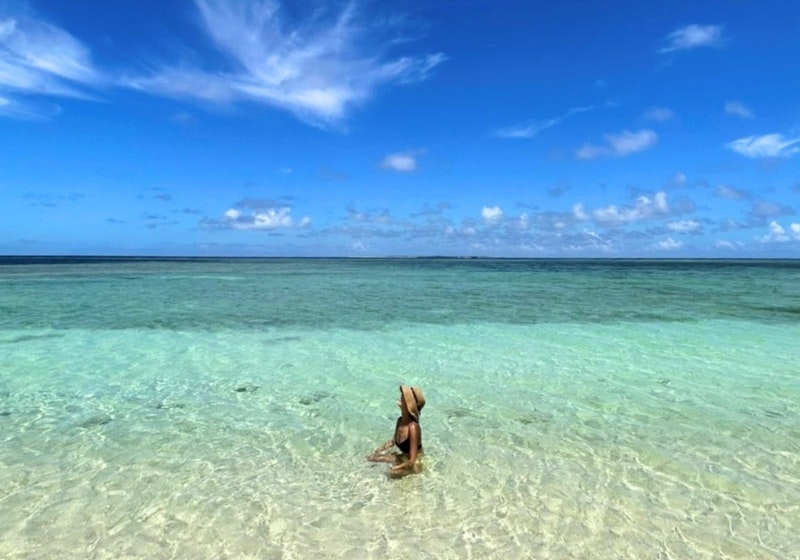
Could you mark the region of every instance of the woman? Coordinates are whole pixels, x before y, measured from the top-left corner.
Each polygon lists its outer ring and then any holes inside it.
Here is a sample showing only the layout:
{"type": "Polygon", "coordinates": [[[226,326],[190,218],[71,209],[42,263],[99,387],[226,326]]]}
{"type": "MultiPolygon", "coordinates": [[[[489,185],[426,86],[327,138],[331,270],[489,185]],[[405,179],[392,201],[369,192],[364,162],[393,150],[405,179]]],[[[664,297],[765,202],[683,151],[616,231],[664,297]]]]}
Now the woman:
{"type": "Polygon", "coordinates": [[[417,458],[422,455],[422,441],[419,414],[425,404],[425,398],[420,388],[401,385],[398,405],[401,411],[401,415],[397,420],[393,439],[387,441],[366,458],[375,462],[395,462],[388,474],[407,474],[411,472],[417,472],[417,458]],[[397,447],[399,452],[386,453],[391,447],[397,447]]]}

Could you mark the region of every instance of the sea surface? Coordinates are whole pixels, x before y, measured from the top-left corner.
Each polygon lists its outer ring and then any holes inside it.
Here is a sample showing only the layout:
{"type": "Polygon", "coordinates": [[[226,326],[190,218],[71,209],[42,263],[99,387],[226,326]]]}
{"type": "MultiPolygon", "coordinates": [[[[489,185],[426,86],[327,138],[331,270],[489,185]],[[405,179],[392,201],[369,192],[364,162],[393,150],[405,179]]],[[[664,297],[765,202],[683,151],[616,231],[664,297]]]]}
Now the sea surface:
{"type": "Polygon", "coordinates": [[[0,559],[305,559],[309,558],[798,559],[800,548],[800,261],[682,261],[419,259],[191,259],[0,258],[0,559]],[[364,456],[392,436],[400,383],[422,386],[428,402],[420,418],[426,454],[422,473],[394,480],[364,456]]]}

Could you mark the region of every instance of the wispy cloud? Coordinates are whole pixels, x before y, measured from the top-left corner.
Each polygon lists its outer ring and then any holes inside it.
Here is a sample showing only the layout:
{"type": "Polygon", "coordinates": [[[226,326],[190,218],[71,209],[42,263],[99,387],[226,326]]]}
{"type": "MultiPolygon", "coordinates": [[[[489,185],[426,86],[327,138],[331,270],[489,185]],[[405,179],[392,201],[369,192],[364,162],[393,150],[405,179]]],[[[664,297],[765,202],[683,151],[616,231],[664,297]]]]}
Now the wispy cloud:
{"type": "Polygon", "coordinates": [[[85,198],[84,194],[76,192],[65,193],[56,195],[32,192],[24,194],[22,199],[30,200],[31,206],[50,208],[56,208],[68,203],[75,203],[79,202],[85,198]]]}
{"type": "Polygon", "coordinates": [[[15,16],[0,14],[0,115],[35,118],[58,112],[53,106],[35,101],[41,97],[63,97],[92,99],[91,90],[105,82],[103,77],[92,64],[90,50],[74,37],[62,29],[47,22],[23,15],[15,16]]]}
{"type": "Polygon", "coordinates": [[[187,125],[192,124],[196,121],[193,115],[185,111],[179,111],[172,115],[170,120],[174,123],[180,125],[187,125]]]}
{"type": "Polygon", "coordinates": [[[608,134],[604,136],[606,142],[603,146],[586,145],[576,151],[576,156],[579,159],[591,159],[604,156],[613,156],[622,157],[648,149],[656,144],[658,137],[656,133],[649,129],[643,129],[635,132],[623,131],[618,134],[608,134]]]}
{"type": "Polygon", "coordinates": [[[195,0],[205,35],[229,65],[228,71],[176,66],[162,68],[149,75],[128,77],[125,83],[131,87],[155,94],[214,103],[228,103],[247,100],[287,110],[305,122],[320,127],[336,126],[344,119],[351,108],[369,99],[380,85],[413,83],[427,79],[433,69],[447,58],[441,53],[384,60],[383,55],[390,46],[389,41],[375,45],[375,37],[367,37],[370,25],[351,2],[333,14],[318,9],[305,21],[289,24],[278,2],[271,0],[228,2],[221,0],[195,0]]]}
{"type": "Polygon", "coordinates": [[[508,138],[512,139],[525,138],[530,138],[547,129],[557,125],[576,114],[592,110],[593,106],[581,107],[572,108],[564,114],[560,116],[542,121],[536,121],[497,130],[494,135],[501,138],[508,138]]]}
{"type": "Polygon", "coordinates": [[[667,223],[666,226],[668,230],[678,233],[689,233],[698,232],[701,228],[701,224],[694,220],[688,219],[690,220],[684,220],[667,223]]]}
{"type": "Polygon", "coordinates": [[[678,187],[682,187],[686,186],[688,179],[685,173],[681,172],[677,172],[671,179],[670,182],[673,186],[678,187]]]}
{"type": "Polygon", "coordinates": [[[752,111],[746,106],[742,103],[738,101],[730,101],[725,104],[724,109],[725,113],[747,119],[753,117],[752,111]]]}
{"type": "Polygon", "coordinates": [[[739,241],[719,240],[714,243],[714,247],[719,249],[728,250],[740,250],[744,248],[744,244],[739,241]]]}
{"type": "Polygon", "coordinates": [[[778,133],[757,136],[750,136],[733,141],[725,145],[729,149],[749,158],[781,157],[786,158],[793,156],[800,152],[800,137],[791,138],[787,138],[778,133]]]}
{"type": "Polygon", "coordinates": [[[661,251],[672,251],[677,250],[683,247],[683,242],[679,240],[675,240],[671,238],[667,238],[666,240],[663,240],[654,244],[654,249],[661,251]]]}
{"type": "Polygon", "coordinates": [[[437,219],[443,215],[443,214],[452,209],[452,206],[449,202],[443,201],[433,206],[426,205],[419,211],[411,214],[412,219],[413,218],[423,217],[429,219],[437,219]]]}
{"type": "Polygon", "coordinates": [[[411,172],[416,171],[418,167],[417,158],[421,152],[417,150],[410,151],[389,154],[383,158],[379,164],[381,168],[393,171],[408,173],[411,172]]]}
{"type": "Polygon", "coordinates": [[[643,115],[643,119],[660,122],[668,121],[675,118],[675,113],[671,110],[667,108],[661,107],[652,107],[646,111],[643,115]]]}
{"type": "Polygon", "coordinates": [[[795,213],[793,209],[789,207],[773,201],[763,200],[757,200],[752,203],[750,211],[751,223],[763,223],[767,219],[774,217],[789,215],[793,215],[795,213]]]}
{"type": "Polygon", "coordinates": [[[391,212],[387,209],[373,210],[357,210],[354,206],[350,206],[346,209],[347,215],[347,220],[353,222],[357,222],[383,225],[394,224],[395,220],[392,216],[391,212]]]}
{"type": "Polygon", "coordinates": [[[723,28],[721,25],[702,25],[692,24],[675,30],[666,37],[666,45],[659,52],[664,53],[693,49],[699,47],[717,47],[722,46],[723,42],[722,32],[723,28]]]}
{"type": "Polygon", "coordinates": [[[27,119],[34,120],[52,116],[60,112],[60,108],[56,105],[46,103],[42,103],[10,97],[0,97],[0,116],[22,119],[27,119]]]}
{"type": "Polygon", "coordinates": [[[733,200],[742,200],[750,198],[752,196],[747,192],[722,184],[718,184],[714,192],[717,197],[733,200]]]}

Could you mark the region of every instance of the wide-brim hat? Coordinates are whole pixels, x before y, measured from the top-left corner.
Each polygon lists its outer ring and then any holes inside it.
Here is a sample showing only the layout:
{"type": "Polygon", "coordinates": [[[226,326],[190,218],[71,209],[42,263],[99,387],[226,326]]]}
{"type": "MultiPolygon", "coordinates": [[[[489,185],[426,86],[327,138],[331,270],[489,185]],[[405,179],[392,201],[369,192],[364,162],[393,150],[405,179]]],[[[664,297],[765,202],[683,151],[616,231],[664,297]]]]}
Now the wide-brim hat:
{"type": "Polygon", "coordinates": [[[419,419],[419,414],[425,404],[425,398],[420,387],[413,387],[401,385],[400,388],[406,407],[410,415],[417,420],[419,419]]]}

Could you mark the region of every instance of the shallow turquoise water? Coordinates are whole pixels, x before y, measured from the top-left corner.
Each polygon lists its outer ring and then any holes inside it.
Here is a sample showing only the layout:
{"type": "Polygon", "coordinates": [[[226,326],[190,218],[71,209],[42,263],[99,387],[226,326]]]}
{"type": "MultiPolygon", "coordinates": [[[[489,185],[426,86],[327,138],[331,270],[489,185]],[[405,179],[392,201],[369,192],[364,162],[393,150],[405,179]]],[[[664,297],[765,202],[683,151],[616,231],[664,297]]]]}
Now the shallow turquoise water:
{"type": "Polygon", "coordinates": [[[408,260],[91,260],[0,264],[0,558],[401,558],[411,549],[439,558],[798,558],[800,516],[800,262],[408,260]],[[391,436],[399,382],[422,385],[429,403],[421,416],[426,452],[424,473],[400,480],[387,479],[382,467],[364,462],[365,454],[391,436]]]}

